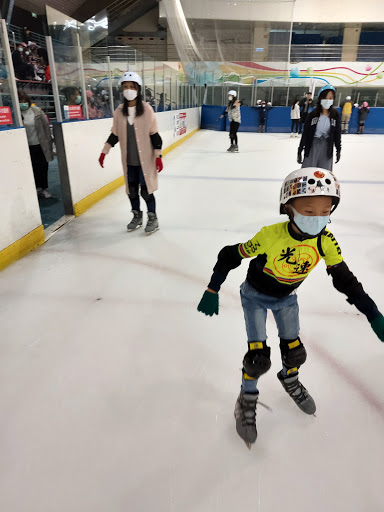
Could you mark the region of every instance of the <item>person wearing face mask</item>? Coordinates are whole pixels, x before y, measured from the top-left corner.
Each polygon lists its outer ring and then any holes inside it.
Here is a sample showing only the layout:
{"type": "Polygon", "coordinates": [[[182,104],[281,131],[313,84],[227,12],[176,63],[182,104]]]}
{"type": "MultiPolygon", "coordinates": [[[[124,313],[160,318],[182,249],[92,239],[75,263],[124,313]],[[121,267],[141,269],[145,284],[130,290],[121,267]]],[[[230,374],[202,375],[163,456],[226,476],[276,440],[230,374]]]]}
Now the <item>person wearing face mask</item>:
{"type": "Polygon", "coordinates": [[[49,162],[53,160],[53,143],[49,126],[47,119],[43,111],[39,108],[35,106],[31,106],[31,99],[24,91],[18,91],[18,98],[24,126],[26,132],[34,175],[36,188],[38,195],[43,198],[47,199],[52,197],[48,190],[48,174],[49,162]]]}
{"type": "Polygon", "coordinates": [[[89,119],[96,119],[101,117],[99,110],[96,105],[95,101],[94,94],[92,91],[88,90],[86,91],[87,103],[89,119]]]}
{"type": "Polygon", "coordinates": [[[336,149],[336,163],[340,161],[341,145],[341,122],[340,115],[333,106],[335,95],[335,88],[329,84],[320,89],[318,96],[318,105],[307,117],[299,147],[297,161],[304,167],[320,167],[332,171],[333,167],[333,145],[336,149]],[[304,162],[302,159],[302,153],[304,149],[304,162]]]}
{"type": "Polygon", "coordinates": [[[26,44],[19,44],[12,54],[12,58],[15,75],[18,80],[33,80],[35,75],[35,71],[32,64],[27,63],[27,57],[25,54],[25,50],[26,44]]]}
{"type": "Polygon", "coordinates": [[[220,116],[220,119],[224,117],[228,114],[228,118],[230,121],[230,131],[229,135],[231,144],[227,151],[230,152],[238,152],[238,138],[237,133],[239,129],[241,122],[241,111],[240,113],[241,102],[236,99],[238,93],[234,90],[230,90],[228,94],[228,105],[222,116],[220,116]]]}
{"type": "Polygon", "coordinates": [[[140,194],[146,203],[148,211],[148,219],[145,229],[145,234],[150,235],[159,229],[154,193],[158,188],[158,175],[163,169],[161,154],[162,140],[158,132],[156,117],[151,106],[142,100],[142,79],[136,72],[125,72],[121,79],[124,102],[114,111],[112,131],[105,145],[99,158],[99,163],[103,168],[105,157],[116,143],[120,143],[121,154],[127,193],[131,203],[133,218],[126,228],[130,233],[143,225],[143,214],[140,208],[140,194]]]}
{"type": "Polygon", "coordinates": [[[77,87],[68,87],[62,92],[65,92],[66,100],[66,104],[69,105],[81,105],[82,103],[82,96],[79,88],[77,87]]]}
{"type": "Polygon", "coordinates": [[[299,379],[299,369],[306,361],[307,353],[300,335],[298,302],[296,291],[322,259],[337,291],[346,295],[349,303],[354,305],[367,319],[378,338],[384,342],[384,318],[374,302],[364,290],[362,285],[349,269],[342,256],[340,248],[334,236],[326,227],[340,200],[340,186],[336,177],[328,170],[316,168],[305,168],[290,173],[283,182],[280,193],[280,214],[288,215],[289,221],[264,227],[249,241],[225,247],[220,251],[210,282],[198,306],[198,310],[209,317],[219,313],[219,291],[231,270],[239,267],[244,259],[254,258],[250,263],[246,279],[240,288],[240,294],[248,341],[248,349],[243,359],[242,384],[235,408],[236,431],[250,448],[257,438],[256,411],[259,394],[259,378],[271,368],[270,348],[267,344],[266,319],[268,310],[272,311],[278,330],[282,363],[282,368],[277,377],[283,388],[302,412],[312,416],[316,411],[315,401],[299,379]]]}
{"type": "Polygon", "coordinates": [[[357,133],[359,134],[363,134],[364,132],[365,123],[368,115],[370,111],[369,109],[368,102],[364,101],[361,107],[359,107],[359,113],[358,111],[359,117],[359,129],[357,133]]]}

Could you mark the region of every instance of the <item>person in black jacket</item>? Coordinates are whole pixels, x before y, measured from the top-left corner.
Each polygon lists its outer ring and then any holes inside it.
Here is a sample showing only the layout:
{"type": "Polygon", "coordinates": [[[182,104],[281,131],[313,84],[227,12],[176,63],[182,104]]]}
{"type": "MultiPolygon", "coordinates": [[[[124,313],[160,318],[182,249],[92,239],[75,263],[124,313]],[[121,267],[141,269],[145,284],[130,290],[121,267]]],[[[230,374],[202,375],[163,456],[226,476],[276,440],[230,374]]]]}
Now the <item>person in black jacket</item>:
{"type": "Polygon", "coordinates": [[[300,108],[300,117],[299,130],[299,134],[301,134],[303,125],[304,125],[311,108],[312,108],[313,103],[312,94],[311,92],[307,92],[305,98],[302,98],[302,99],[299,104],[300,108]]]}
{"type": "Polygon", "coordinates": [[[336,109],[332,106],[335,98],[335,88],[329,84],[320,89],[318,97],[318,105],[308,116],[305,123],[304,129],[299,147],[297,160],[304,168],[309,167],[318,167],[332,171],[333,167],[333,146],[336,146],[336,163],[340,161],[341,143],[341,121],[340,116],[336,109]],[[304,149],[304,162],[302,159],[302,152],[304,149]]]}
{"type": "Polygon", "coordinates": [[[15,75],[17,79],[22,80],[34,80],[35,72],[34,68],[32,64],[27,63],[23,44],[19,44],[12,54],[12,58],[15,75]]]}
{"type": "Polygon", "coordinates": [[[364,100],[362,107],[359,107],[358,118],[359,116],[359,129],[358,134],[363,134],[364,132],[365,122],[370,111],[369,109],[368,102],[364,100]]]}

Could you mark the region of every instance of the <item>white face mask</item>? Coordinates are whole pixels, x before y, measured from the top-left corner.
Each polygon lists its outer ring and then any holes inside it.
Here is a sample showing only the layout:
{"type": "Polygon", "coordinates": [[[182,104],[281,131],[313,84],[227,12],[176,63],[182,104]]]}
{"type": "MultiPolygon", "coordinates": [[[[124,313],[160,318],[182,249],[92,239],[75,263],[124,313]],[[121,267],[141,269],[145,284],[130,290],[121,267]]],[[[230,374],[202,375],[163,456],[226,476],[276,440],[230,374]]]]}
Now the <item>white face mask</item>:
{"type": "Polygon", "coordinates": [[[136,90],[126,89],[123,92],[124,97],[129,101],[133,101],[137,96],[137,92],[136,90]]]}
{"type": "Polygon", "coordinates": [[[330,215],[326,216],[307,216],[303,215],[298,212],[291,206],[294,213],[294,221],[296,225],[302,233],[314,236],[318,235],[326,226],[329,222],[330,218],[330,215]]]}
{"type": "Polygon", "coordinates": [[[233,100],[233,96],[231,95],[228,96],[229,101],[232,101],[233,100]]]}
{"type": "Polygon", "coordinates": [[[322,99],[321,101],[321,105],[324,109],[328,110],[333,104],[334,100],[332,99],[322,99]]]}

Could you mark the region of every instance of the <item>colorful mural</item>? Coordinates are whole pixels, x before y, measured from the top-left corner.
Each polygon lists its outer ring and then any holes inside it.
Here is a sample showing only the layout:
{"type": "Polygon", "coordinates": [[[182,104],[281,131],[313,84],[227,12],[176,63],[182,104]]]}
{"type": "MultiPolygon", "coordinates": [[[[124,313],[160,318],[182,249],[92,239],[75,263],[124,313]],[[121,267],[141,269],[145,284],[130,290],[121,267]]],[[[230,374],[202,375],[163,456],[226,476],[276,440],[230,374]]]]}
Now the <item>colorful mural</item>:
{"type": "Polygon", "coordinates": [[[201,70],[201,78],[205,79],[207,83],[235,82],[241,84],[259,84],[278,80],[285,84],[289,81],[291,85],[309,85],[309,81],[315,80],[317,85],[324,83],[329,83],[335,86],[355,86],[359,84],[366,86],[384,86],[384,63],[348,62],[306,62],[295,64],[288,69],[286,63],[273,62],[260,64],[253,62],[232,62],[228,63],[204,63],[205,70],[201,70]]]}

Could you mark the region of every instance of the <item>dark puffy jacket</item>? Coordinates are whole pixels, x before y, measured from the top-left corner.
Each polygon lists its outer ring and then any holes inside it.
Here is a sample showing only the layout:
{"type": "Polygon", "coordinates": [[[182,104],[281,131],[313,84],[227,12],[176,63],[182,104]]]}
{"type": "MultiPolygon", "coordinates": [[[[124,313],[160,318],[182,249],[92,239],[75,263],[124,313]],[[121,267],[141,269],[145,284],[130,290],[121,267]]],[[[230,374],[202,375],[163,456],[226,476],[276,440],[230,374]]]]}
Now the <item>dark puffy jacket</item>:
{"type": "Polygon", "coordinates": [[[367,117],[369,113],[369,108],[365,107],[361,107],[359,110],[359,122],[366,121],[367,117]]]}
{"type": "MultiPolygon", "coordinates": [[[[304,156],[307,157],[309,156],[316,130],[317,123],[320,117],[316,115],[316,109],[308,115],[304,127],[304,129],[298,151],[300,155],[304,148],[304,156]]],[[[341,121],[340,114],[335,109],[331,109],[330,118],[331,116],[331,124],[329,138],[327,139],[328,143],[328,147],[327,158],[333,158],[333,147],[334,145],[338,154],[341,152],[341,121]]]]}

